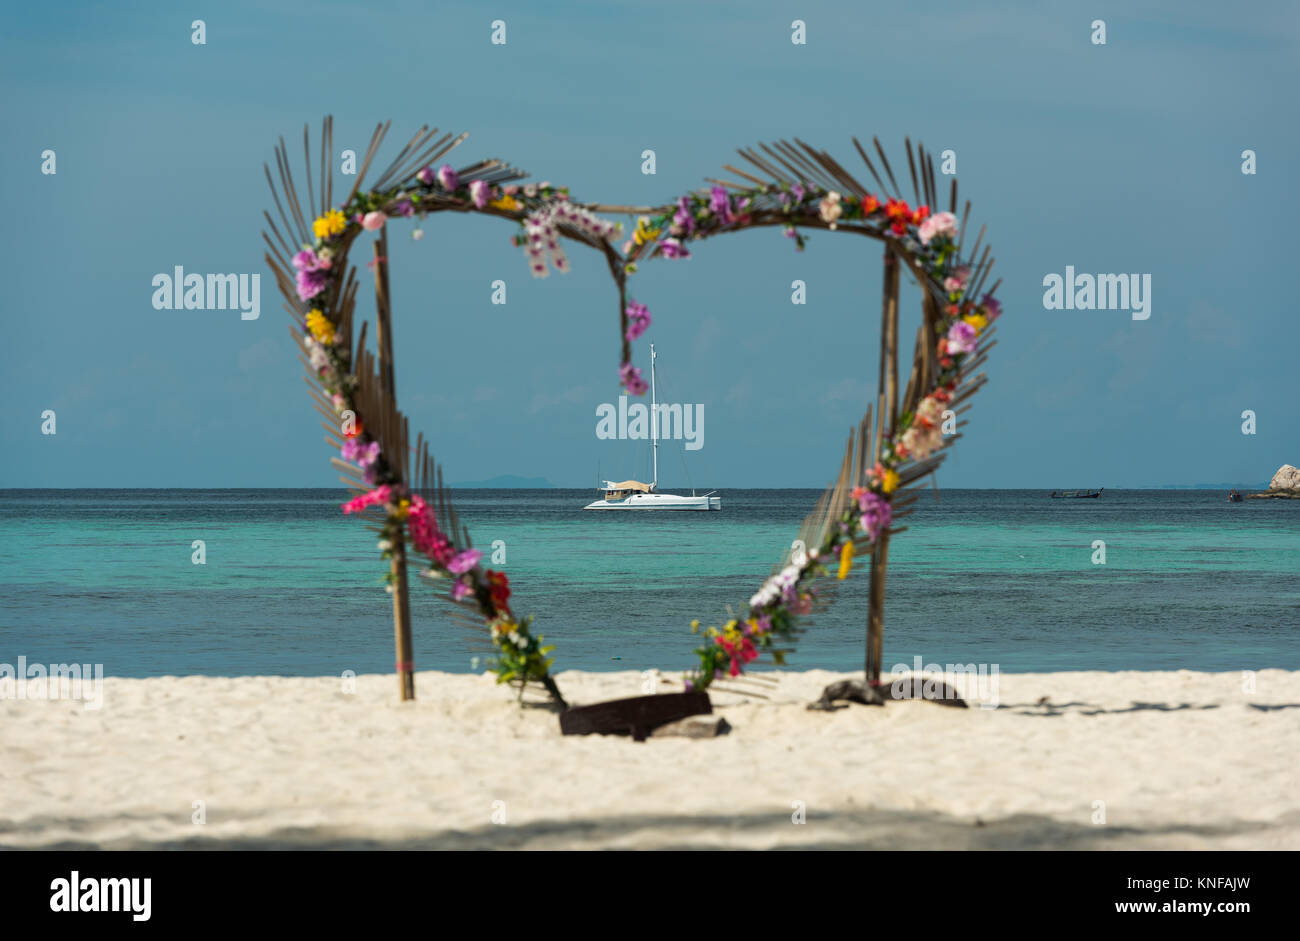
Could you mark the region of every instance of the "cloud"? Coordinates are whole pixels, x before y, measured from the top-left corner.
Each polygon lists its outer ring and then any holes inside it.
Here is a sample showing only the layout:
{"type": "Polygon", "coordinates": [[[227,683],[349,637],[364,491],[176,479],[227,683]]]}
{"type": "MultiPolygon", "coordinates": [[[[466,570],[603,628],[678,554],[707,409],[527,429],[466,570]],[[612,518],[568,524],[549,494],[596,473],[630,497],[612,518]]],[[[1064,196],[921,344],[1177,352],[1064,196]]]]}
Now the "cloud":
{"type": "Polygon", "coordinates": [[[254,371],[277,365],[281,358],[281,343],[271,338],[267,338],[240,351],[237,355],[237,363],[241,372],[247,372],[254,371]]]}
{"type": "Polygon", "coordinates": [[[721,337],[723,332],[719,321],[714,316],[708,316],[701,323],[693,345],[693,352],[696,357],[700,357],[706,354],[712,348],[715,341],[721,337]]]}
{"type": "Polygon", "coordinates": [[[845,401],[864,406],[873,401],[875,396],[870,386],[865,382],[848,376],[832,386],[822,397],[825,402],[845,401]]]}
{"type": "Polygon", "coordinates": [[[535,392],[528,411],[533,414],[559,406],[581,404],[590,398],[590,389],[585,386],[580,386],[552,395],[540,392],[535,392]]]}

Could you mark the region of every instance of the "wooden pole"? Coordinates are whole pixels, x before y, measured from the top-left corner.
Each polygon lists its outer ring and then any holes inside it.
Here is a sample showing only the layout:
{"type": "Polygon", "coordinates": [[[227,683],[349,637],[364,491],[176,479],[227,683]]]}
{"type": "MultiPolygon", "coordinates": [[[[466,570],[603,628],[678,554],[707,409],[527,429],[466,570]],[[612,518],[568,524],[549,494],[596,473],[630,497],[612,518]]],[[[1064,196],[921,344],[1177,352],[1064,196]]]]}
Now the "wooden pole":
{"type": "MultiPolygon", "coordinates": [[[[880,369],[880,391],[883,396],[883,408],[878,414],[874,453],[877,463],[882,458],[885,441],[895,434],[898,422],[898,314],[900,275],[899,261],[888,246],[884,256],[880,369]]],[[[878,685],[882,668],[883,648],[884,604],[889,535],[887,528],[882,532],[873,549],[870,575],[865,664],[865,677],[868,685],[878,685]]]]}
{"type": "MultiPolygon", "coordinates": [[[[415,699],[414,682],[413,649],[410,626],[409,593],[407,575],[405,532],[403,528],[394,536],[391,560],[396,662],[400,696],[403,701],[415,699]]],[[[374,244],[374,265],[376,300],[376,326],[379,369],[386,418],[396,418],[396,401],[393,348],[386,233],[386,226],[381,228],[374,244]]],[[[385,440],[390,455],[396,455],[402,442],[385,440]]],[[[401,435],[396,421],[386,423],[389,436],[401,435]]],[[[392,470],[400,475],[405,462],[395,460],[392,470]]]]}
{"type": "Polygon", "coordinates": [[[395,388],[388,267],[386,255],[386,225],[380,229],[374,245],[375,260],[374,265],[377,315],[376,319],[378,355],[382,388],[391,402],[395,402],[395,388]]]}
{"type": "Polygon", "coordinates": [[[413,652],[411,635],[405,540],[403,532],[394,541],[391,563],[394,580],[394,613],[396,664],[399,683],[400,698],[405,701],[414,699],[413,652]]]}

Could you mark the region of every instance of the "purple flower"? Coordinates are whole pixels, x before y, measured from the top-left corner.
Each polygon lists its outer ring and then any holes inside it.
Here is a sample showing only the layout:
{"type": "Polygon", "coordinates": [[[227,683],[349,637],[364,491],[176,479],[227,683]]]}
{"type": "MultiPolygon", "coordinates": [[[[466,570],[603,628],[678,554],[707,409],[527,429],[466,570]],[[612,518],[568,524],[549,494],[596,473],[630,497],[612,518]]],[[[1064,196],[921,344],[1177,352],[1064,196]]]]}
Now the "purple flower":
{"type": "Polygon", "coordinates": [[[693,233],[695,226],[695,221],[692,212],[691,201],[689,197],[681,196],[678,202],[678,208],[673,218],[674,225],[679,226],[685,236],[693,233]]]}
{"type": "Polygon", "coordinates": [[[458,187],[459,182],[458,175],[455,169],[448,164],[444,164],[438,171],[437,176],[439,181],[445,190],[449,192],[454,192],[458,187]]]}
{"type": "Polygon", "coordinates": [[[633,395],[643,395],[648,389],[640,370],[629,362],[621,364],[619,372],[621,384],[626,387],[629,393],[633,395]]]}
{"type": "Polygon", "coordinates": [[[868,491],[859,497],[859,507],[862,513],[859,523],[862,529],[868,534],[872,541],[877,540],[882,530],[890,525],[892,518],[892,508],[889,502],[874,492],[868,491]]]}
{"type": "Polygon", "coordinates": [[[430,166],[426,166],[417,173],[417,178],[423,183],[431,186],[436,177],[433,168],[430,166]]]}
{"type": "Polygon", "coordinates": [[[298,273],[298,293],[299,299],[310,300],[329,286],[329,272],[320,268],[301,268],[298,273]]]}
{"type": "Polygon", "coordinates": [[[342,445],[342,456],[345,460],[350,461],[364,467],[369,467],[378,459],[380,448],[378,441],[364,442],[357,438],[351,438],[342,445]]]}
{"type": "Polygon", "coordinates": [[[412,202],[408,199],[403,199],[389,208],[392,214],[403,217],[409,217],[414,215],[414,208],[412,202]]]}
{"type": "Polygon", "coordinates": [[[466,597],[472,593],[472,587],[463,579],[458,579],[454,584],[451,591],[451,597],[453,601],[458,601],[466,597]]]}
{"type": "Polygon", "coordinates": [[[710,207],[723,224],[730,224],[733,220],[730,201],[724,188],[719,185],[714,185],[711,190],[710,207]]]}
{"type": "Polygon", "coordinates": [[[469,185],[469,189],[471,197],[476,208],[481,209],[485,208],[488,202],[490,192],[488,184],[482,180],[474,180],[469,185]]]}
{"type": "Polygon", "coordinates": [[[660,244],[660,253],[662,257],[669,259],[690,258],[690,253],[681,242],[679,238],[666,238],[660,244]]]}
{"type": "Polygon", "coordinates": [[[969,353],[974,351],[976,343],[976,331],[972,325],[964,321],[957,321],[950,329],[947,336],[948,342],[948,349],[950,353],[969,353]]]}
{"type": "Polygon", "coordinates": [[[801,182],[796,184],[790,189],[796,202],[802,202],[805,196],[806,192],[805,188],[801,182]]]}
{"type": "Polygon", "coordinates": [[[447,567],[451,573],[459,575],[467,572],[477,565],[482,556],[482,552],[475,549],[467,549],[456,554],[447,567]]]}
{"type": "Polygon", "coordinates": [[[990,323],[999,317],[1002,311],[1002,306],[999,300],[992,295],[986,293],[981,301],[981,305],[986,311],[986,317],[990,323]]]}
{"type": "Polygon", "coordinates": [[[652,322],[647,306],[634,300],[630,300],[625,311],[629,321],[629,325],[626,332],[626,337],[629,342],[633,341],[643,334],[652,322]]]}

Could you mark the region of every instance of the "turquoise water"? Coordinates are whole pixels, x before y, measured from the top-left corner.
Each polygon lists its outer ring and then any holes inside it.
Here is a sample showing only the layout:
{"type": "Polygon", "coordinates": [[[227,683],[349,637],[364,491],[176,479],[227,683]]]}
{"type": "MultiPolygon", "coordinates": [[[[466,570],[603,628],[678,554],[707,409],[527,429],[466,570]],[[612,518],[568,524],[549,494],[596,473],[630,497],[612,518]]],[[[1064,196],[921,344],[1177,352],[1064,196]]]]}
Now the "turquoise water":
{"type": "MultiPolygon", "coordinates": [[[[1043,491],[947,491],[923,498],[890,549],[884,662],[997,663],[1003,671],[1300,668],[1300,500],[1228,502],[1218,491],[1107,491],[1100,500],[1049,500],[1043,491]],[[1106,564],[1092,564],[1094,539],[1106,541],[1106,564]]],[[[342,491],[264,490],[232,491],[0,491],[0,662],[98,662],[108,675],[243,674],[310,675],[391,671],[393,655],[391,606],[372,532],[338,512],[342,491]],[[192,540],[206,542],[206,565],[192,565],[192,540]]],[[[456,504],[480,549],[503,540],[516,614],[535,613],[539,630],[557,645],[557,669],[677,669],[692,665],[690,619],[712,623],[745,603],[790,541],[818,493],[800,490],[725,490],[721,513],[583,513],[590,490],[480,491],[461,491],[456,504]]],[[[861,669],[867,580],[857,568],[831,608],[817,617],[789,662],[792,668],[861,669]]],[[[411,592],[417,669],[472,670],[480,636],[450,620],[431,586],[417,580],[411,592]]]]}

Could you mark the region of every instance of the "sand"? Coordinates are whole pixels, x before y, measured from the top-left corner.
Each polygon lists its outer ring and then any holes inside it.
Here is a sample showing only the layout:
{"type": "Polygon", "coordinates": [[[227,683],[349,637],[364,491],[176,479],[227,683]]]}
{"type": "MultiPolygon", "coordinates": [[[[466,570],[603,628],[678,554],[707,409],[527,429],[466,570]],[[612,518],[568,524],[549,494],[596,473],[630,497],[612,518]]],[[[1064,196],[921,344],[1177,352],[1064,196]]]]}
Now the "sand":
{"type": "MultiPolygon", "coordinates": [[[[562,737],[554,712],[521,706],[489,676],[419,672],[416,703],[398,703],[394,676],[361,676],[349,695],[338,678],[106,678],[99,711],[74,701],[0,700],[0,848],[771,848],[1300,848],[1300,672],[1262,670],[1245,693],[1242,673],[1165,672],[1002,674],[998,708],[959,710],[916,701],[815,713],[804,708],[828,682],[847,676],[824,671],[784,672],[768,702],[716,693],[714,702],[733,730],[714,739],[562,737]]],[[[563,672],[560,687],[577,703],[642,694],[641,674],[563,672]]]]}

